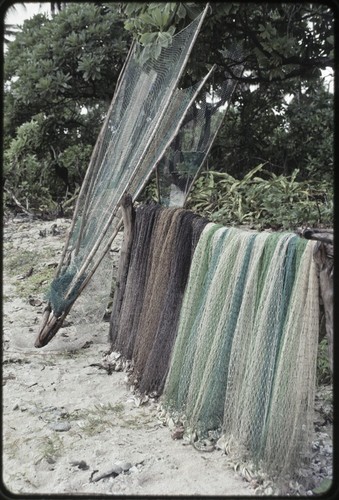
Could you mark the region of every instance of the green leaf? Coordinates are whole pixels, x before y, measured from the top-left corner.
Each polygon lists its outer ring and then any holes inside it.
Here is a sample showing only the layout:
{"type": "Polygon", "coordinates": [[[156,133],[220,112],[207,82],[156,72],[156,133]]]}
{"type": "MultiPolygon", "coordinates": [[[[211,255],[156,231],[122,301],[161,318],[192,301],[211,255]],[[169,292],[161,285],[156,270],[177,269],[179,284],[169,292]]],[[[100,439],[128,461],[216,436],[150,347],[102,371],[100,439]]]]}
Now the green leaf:
{"type": "Polygon", "coordinates": [[[147,46],[145,45],[150,45],[153,43],[154,43],[158,36],[158,33],[143,33],[145,34],[141,35],[140,40],[139,40],[142,45],[147,46]]]}
{"type": "Polygon", "coordinates": [[[156,59],[160,56],[161,50],[161,46],[157,44],[152,47],[152,54],[155,59],[156,59]]]}
{"type": "Polygon", "coordinates": [[[161,29],[162,28],[165,26],[164,19],[163,15],[160,9],[159,9],[152,11],[152,17],[157,27],[161,29]]]}
{"type": "Polygon", "coordinates": [[[180,3],[177,11],[176,14],[180,20],[185,18],[187,13],[186,10],[186,9],[183,3],[180,3]]]}
{"type": "Polygon", "coordinates": [[[172,40],[172,36],[169,33],[165,32],[159,32],[158,35],[158,43],[159,43],[161,47],[168,47],[170,44],[172,40]]]}

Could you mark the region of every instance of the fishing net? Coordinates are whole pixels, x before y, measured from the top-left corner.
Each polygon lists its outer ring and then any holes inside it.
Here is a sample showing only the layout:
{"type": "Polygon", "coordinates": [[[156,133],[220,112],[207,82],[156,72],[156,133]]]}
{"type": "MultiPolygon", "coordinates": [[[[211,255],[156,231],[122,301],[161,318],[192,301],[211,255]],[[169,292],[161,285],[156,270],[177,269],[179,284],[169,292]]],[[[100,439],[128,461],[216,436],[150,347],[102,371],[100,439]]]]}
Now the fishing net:
{"type": "Polygon", "coordinates": [[[173,251],[172,243],[176,226],[175,222],[182,209],[161,210],[153,235],[153,241],[149,272],[138,327],[138,331],[132,355],[135,363],[135,369],[136,373],[141,373],[143,369],[146,358],[152,345],[156,329],[156,325],[160,314],[166,292],[166,285],[169,279],[171,262],[171,251],[173,251]],[[157,243],[162,240],[161,246],[157,243]]]}
{"type": "Polygon", "coordinates": [[[316,363],[318,344],[319,305],[317,274],[312,256],[314,245],[307,244],[302,261],[300,264],[293,289],[286,321],[284,327],[276,361],[274,385],[271,396],[271,402],[268,412],[262,448],[262,457],[267,467],[274,472],[288,472],[292,469],[296,469],[300,462],[300,457],[306,456],[313,431],[313,411],[316,381],[316,363]],[[279,457],[283,456],[283,465],[279,457]]]}
{"type": "Polygon", "coordinates": [[[189,345],[192,352],[195,348],[194,339],[190,342],[194,330],[192,326],[196,319],[198,323],[203,310],[203,300],[204,296],[203,291],[205,289],[208,278],[207,272],[212,255],[213,235],[219,230],[215,240],[217,241],[223,234],[227,234],[228,230],[214,223],[208,223],[202,233],[196,248],[192,261],[186,291],[183,299],[176,341],[173,348],[171,364],[169,374],[165,386],[165,400],[172,410],[180,411],[183,406],[183,402],[187,393],[188,387],[187,379],[190,378],[191,369],[194,356],[194,352],[189,356],[185,356],[185,352],[189,345]]]}
{"type": "Polygon", "coordinates": [[[113,253],[109,252],[105,256],[100,263],[96,270],[95,279],[91,280],[86,287],[79,297],[78,295],[75,309],[70,310],[68,317],[68,321],[74,324],[80,325],[81,323],[83,329],[85,324],[91,325],[94,324],[100,324],[107,312],[109,297],[109,292],[112,282],[115,278],[116,271],[114,265],[114,260],[113,253]]]}
{"type": "MultiPolygon", "coordinates": [[[[223,439],[225,447],[229,453],[248,461],[278,477],[286,473],[296,477],[303,457],[310,442],[310,433],[313,427],[313,414],[319,318],[318,281],[312,256],[313,249],[301,239],[293,237],[288,239],[288,247],[285,255],[285,271],[282,276],[282,263],[273,263],[267,277],[273,276],[271,287],[268,280],[262,291],[261,307],[256,314],[252,298],[248,303],[242,305],[252,311],[253,327],[246,331],[240,325],[233,343],[225,402],[225,412],[223,426],[224,434],[223,439]],[[273,306],[276,299],[281,305],[281,313],[273,306]],[[244,359],[244,341],[249,346],[244,359]],[[267,314],[270,310],[274,312],[273,316],[267,314]]],[[[285,248],[279,245],[275,252],[280,252],[285,248]]],[[[280,255],[280,261],[284,256],[283,251],[280,255]]]]}
{"type": "MultiPolygon", "coordinates": [[[[212,71],[210,71],[202,81],[187,89],[176,89],[203,20],[208,7],[188,26],[172,38],[167,47],[163,47],[158,57],[141,63],[137,56],[139,48],[137,44],[132,47],[117,85],[117,89],[96,144],[77,202],[70,230],[48,298],[54,318],[45,324],[46,329],[50,325],[56,327],[57,320],[65,315],[92,277],[103,258],[109,250],[122,222],[119,213],[119,205],[124,193],[129,192],[134,200],[138,197],[155,167],[179,130],[185,116],[212,71]]],[[[37,346],[43,345],[43,332],[38,337],[37,346]]]]}
{"type": "Polygon", "coordinates": [[[172,416],[184,423],[187,435],[202,442],[210,436],[222,436],[218,443],[232,457],[244,462],[250,462],[258,469],[262,467],[276,477],[286,473],[294,474],[309,443],[313,409],[319,319],[318,280],[312,254],[315,247],[292,233],[256,233],[207,225],[199,241],[194,255],[180,316],[177,336],[162,400],[165,407],[172,416]]]}
{"type": "Polygon", "coordinates": [[[142,393],[147,392],[156,392],[157,396],[162,392],[168,368],[170,356],[177,331],[177,323],[180,312],[182,299],[188,276],[194,245],[192,241],[203,228],[202,224],[194,226],[192,221],[198,217],[191,212],[181,210],[172,221],[173,230],[168,232],[164,245],[169,247],[168,255],[164,250],[161,259],[158,263],[155,276],[152,282],[152,301],[159,301],[159,306],[155,311],[152,306],[152,321],[140,325],[139,337],[142,343],[142,350],[139,350],[135,365],[136,370],[140,373],[138,384],[139,389],[142,393]],[[169,259],[169,272],[167,280],[163,271],[166,266],[167,254],[169,259]],[[165,293],[163,295],[158,292],[157,283],[164,288],[165,293]]]}
{"type": "Polygon", "coordinates": [[[232,242],[227,238],[225,242],[227,246],[223,252],[215,271],[215,278],[209,289],[205,306],[210,311],[199,326],[199,332],[200,338],[199,347],[196,351],[186,405],[186,412],[191,415],[190,423],[200,434],[204,434],[210,429],[219,428],[222,422],[229,361],[232,342],[237,319],[242,300],[243,291],[254,241],[255,235],[237,232],[232,242]],[[202,336],[207,325],[210,341],[210,349],[207,356],[202,336]],[[204,368],[199,375],[198,371],[200,362],[204,368]],[[221,301],[214,301],[217,293],[220,297],[221,301]],[[214,321],[210,322],[209,314],[214,315],[214,321]]]}
{"type": "Polygon", "coordinates": [[[157,204],[137,206],[130,261],[120,315],[111,318],[111,325],[114,324],[115,332],[111,331],[112,350],[117,351],[125,357],[133,361],[133,369],[130,378],[142,393],[151,392],[161,394],[166,376],[172,347],[176,334],[177,320],[180,312],[182,298],[187,280],[192,256],[200,234],[207,221],[194,213],[179,208],[165,209],[157,204]]]}
{"type": "MultiPolygon", "coordinates": [[[[164,154],[157,167],[159,198],[160,203],[166,206],[184,206],[188,194],[209,152],[218,131],[225,117],[231,98],[238,82],[234,79],[226,81],[216,89],[212,84],[210,92],[206,91],[200,93],[196,101],[192,104],[178,133],[164,154]]],[[[240,49],[231,49],[232,58],[239,58],[240,49]]],[[[235,73],[240,76],[243,69],[239,64],[235,69],[235,73]]]]}
{"type": "Polygon", "coordinates": [[[160,213],[163,209],[160,205],[151,203],[152,204],[141,205],[137,207],[136,211],[130,260],[123,301],[120,312],[120,317],[115,316],[111,318],[111,322],[110,337],[112,349],[119,352],[128,359],[132,358],[139,320],[144,301],[144,297],[147,281],[149,275],[152,251],[152,240],[153,231],[160,213]]]}
{"type": "MultiPolygon", "coordinates": [[[[265,273],[267,278],[257,292],[251,335],[248,341],[248,354],[246,370],[242,374],[242,385],[232,392],[237,396],[237,407],[235,411],[239,417],[241,413],[241,422],[238,426],[246,437],[246,446],[251,450],[252,454],[259,453],[266,416],[270,402],[270,397],[275,370],[275,363],[285,316],[284,311],[285,302],[290,298],[291,290],[284,286],[284,281],[289,281],[288,270],[291,274],[293,284],[293,263],[288,269],[285,265],[289,246],[294,247],[294,240],[298,237],[291,235],[280,236],[265,273]],[[257,361],[253,364],[253,356],[257,361]],[[243,412],[239,413],[241,407],[243,412]]],[[[267,255],[263,253],[263,264],[267,260],[267,255]]],[[[225,408],[229,403],[226,395],[225,408]]],[[[231,370],[230,368],[230,384],[232,383],[231,370]]],[[[235,342],[234,349],[238,346],[235,342]]],[[[231,412],[228,408],[227,415],[231,412]]]]}

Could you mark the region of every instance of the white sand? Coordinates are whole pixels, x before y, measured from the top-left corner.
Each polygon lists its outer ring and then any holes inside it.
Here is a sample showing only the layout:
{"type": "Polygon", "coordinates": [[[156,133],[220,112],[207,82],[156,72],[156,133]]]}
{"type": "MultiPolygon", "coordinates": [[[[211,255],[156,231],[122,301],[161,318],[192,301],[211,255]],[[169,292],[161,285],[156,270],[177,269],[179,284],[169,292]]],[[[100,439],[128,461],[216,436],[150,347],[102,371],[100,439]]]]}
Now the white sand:
{"type": "MultiPolygon", "coordinates": [[[[19,282],[15,273],[6,267],[6,260],[24,250],[42,253],[38,265],[34,268],[32,276],[25,278],[27,283],[46,262],[58,262],[69,221],[59,219],[51,222],[13,220],[5,223],[4,229],[3,376],[3,480],[8,490],[16,494],[42,494],[65,493],[71,494],[188,495],[254,495],[250,485],[227,467],[224,456],[219,449],[209,453],[199,452],[181,440],[173,440],[169,429],[159,420],[156,403],[148,403],[137,406],[125,381],[126,373],[118,372],[108,375],[106,371],[90,364],[100,364],[104,354],[108,349],[108,323],[98,321],[94,324],[81,323],[62,328],[46,347],[39,349],[33,348],[44,304],[30,305],[28,296],[19,298],[15,284],[19,282]],[[129,463],[129,470],[116,476],[92,481],[121,461],[129,463]],[[50,230],[55,222],[61,235],[53,236],[50,230]],[[47,237],[41,237],[38,231],[46,229],[47,237]],[[85,461],[83,468],[71,463],[85,461]],[[57,431],[57,424],[69,430],[57,431]]],[[[40,300],[44,297],[38,292],[30,299],[40,300]]]]}

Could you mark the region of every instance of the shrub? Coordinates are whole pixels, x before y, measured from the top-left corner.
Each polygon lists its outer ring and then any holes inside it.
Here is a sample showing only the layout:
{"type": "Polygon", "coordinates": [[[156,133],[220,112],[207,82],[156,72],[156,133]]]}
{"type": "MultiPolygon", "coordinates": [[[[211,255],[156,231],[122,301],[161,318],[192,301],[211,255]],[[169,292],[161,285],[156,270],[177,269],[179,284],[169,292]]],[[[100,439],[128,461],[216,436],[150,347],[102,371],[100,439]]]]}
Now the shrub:
{"type": "Polygon", "coordinates": [[[206,171],[199,176],[188,199],[187,207],[207,217],[211,220],[226,225],[247,225],[254,229],[262,229],[270,227],[274,229],[290,229],[300,226],[328,226],[333,224],[333,201],[332,196],[333,188],[329,181],[317,182],[310,180],[297,181],[299,171],[295,170],[291,176],[277,175],[262,169],[264,165],[260,164],[239,180],[224,172],[206,171]],[[260,171],[261,175],[256,175],[260,171]]]}

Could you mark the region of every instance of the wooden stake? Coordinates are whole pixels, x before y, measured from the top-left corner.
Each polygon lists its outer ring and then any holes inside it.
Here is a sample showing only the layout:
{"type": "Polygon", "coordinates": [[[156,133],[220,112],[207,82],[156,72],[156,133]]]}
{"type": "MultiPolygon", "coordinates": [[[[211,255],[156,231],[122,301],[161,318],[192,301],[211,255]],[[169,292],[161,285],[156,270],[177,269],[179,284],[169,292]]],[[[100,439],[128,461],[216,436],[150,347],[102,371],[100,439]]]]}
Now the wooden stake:
{"type": "MultiPolygon", "coordinates": [[[[74,286],[78,281],[86,272],[108,231],[116,215],[123,196],[129,189],[138,173],[139,168],[146,155],[156,133],[158,126],[166,112],[179,80],[183,72],[190,54],[199,32],[204,19],[210,6],[207,4],[202,14],[195,32],[188,48],[180,70],[176,78],[173,82],[165,103],[164,103],[149,138],[124,190],[119,197],[115,206],[94,246],[77,274],[76,278],[66,294],[66,298],[70,296],[74,291],[74,286]]],[[[110,117],[110,111],[118,94],[118,90],[114,96],[112,102],[91,157],[90,163],[86,173],[84,181],[81,188],[66,241],[61,258],[55,274],[56,277],[60,274],[68,247],[72,231],[73,231],[80,208],[80,202],[83,196],[86,196],[84,208],[85,213],[90,198],[85,193],[88,184],[93,187],[94,178],[90,176],[95,172],[96,160],[99,154],[103,139],[105,129],[110,117]]],[[[67,315],[76,299],[85,288],[97,268],[109,249],[124,220],[120,219],[111,237],[91,269],[87,274],[74,299],[59,318],[52,316],[40,333],[36,342],[36,347],[40,347],[46,344],[54,336],[56,332],[61,326],[64,319],[67,315]],[[44,344],[42,339],[48,339],[44,344]]],[[[201,88],[216,66],[215,64],[199,85],[184,112],[182,118],[179,122],[169,141],[167,142],[155,163],[150,169],[148,174],[142,184],[134,195],[132,200],[135,200],[146,184],[165,151],[177,133],[188,110],[201,88]]],[[[79,247],[84,227],[86,217],[83,217],[77,246],[77,250],[79,247]]],[[[131,56],[131,50],[127,59],[131,56]]]]}
{"type": "Polygon", "coordinates": [[[323,301],[325,314],[325,319],[326,333],[328,344],[329,363],[331,372],[333,375],[333,249],[332,245],[328,245],[320,242],[316,244],[314,252],[314,259],[318,268],[320,291],[321,297],[323,301]]]}
{"type": "MultiPolygon", "coordinates": [[[[101,151],[104,134],[110,117],[111,111],[116,101],[117,96],[121,86],[122,76],[126,66],[130,59],[134,49],[135,42],[133,41],[119,76],[114,94],[107,113],[91,155],[90,161],[78,196],[77,201],[73,215],[71,226],[70,226],[59,264],[56,270],[55,277],[59,276],[69,244],[70,238],[76,222],[78,213],[80,209],[80,204],[82,199],[85,194],[85,189],[91,182],[93,178],[93,174],[96,164],[97,157],[101,151]]],[[[85,211],[88,203],[88,192],[92,190],[90,188],[86,195],[84,206],[85,211]]],[[[84,222],[81,224],[80,237],[82,236],[84,222]]]]}
{"type": "Polygon", "coordinates": [[[133,233],[135,214],[132,202],[132,198],[130,194],[126,194],[122,199],[121,204],[122,214],[123,218],[124,232],[123,240],[120,252],[119,267],[118,266],[117,278],[113,300],[110,322],[109,337],[112,345],[117,333],[118,321],[124,296],[128,272],[129,267],[132,243],[133,243],[133,233]]]}

